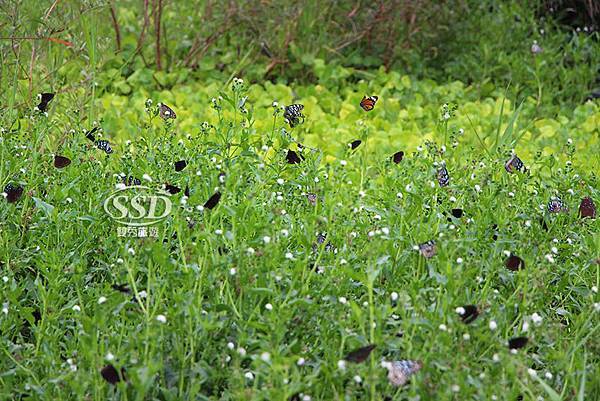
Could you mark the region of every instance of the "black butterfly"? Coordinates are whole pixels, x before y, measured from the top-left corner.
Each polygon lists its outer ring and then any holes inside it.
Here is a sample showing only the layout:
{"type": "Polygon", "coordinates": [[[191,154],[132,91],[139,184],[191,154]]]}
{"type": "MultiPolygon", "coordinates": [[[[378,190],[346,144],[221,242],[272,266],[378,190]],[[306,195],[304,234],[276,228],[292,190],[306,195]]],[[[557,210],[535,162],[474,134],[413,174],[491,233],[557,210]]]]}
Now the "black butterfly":
{"type": "Polygon", "coordinates": [[[111,364],[109,364],[102,368],[100,372],[102,377],[110,384],[114,385],[120,381],[125,379],[125,372],[124,368],[121,368],[121,376],[118,372],[115,367],[111,364]]]}
{"type": "Polygon", "coordinates": [[[178,172],[182,171],[187,165],[187,162],[184,160],[180,160],[174,163],[175,169],[178,172]]]}
{"type": "Polygon", "coordinates": [[[110,154],[113,153],[113,149],[111,148],[110,143],[106,140],[97,140],[95,143],[98,149],[103,150],[106,154],[110,154]]]}
{"type": "Polygon", "coordinates": [[[178,193],[182,190],[179,187],[166,183],[165,186],[166,191],[173,195],[178,193]]]}
{"type": "Polygon", "coordinates": [[[292,150],[288,150],[286,157],[287,163],[290,164],[299,164],[303,160],[303,156],[301,155],[297,155],[299,154],[292,150]]]}
{"type": "Polygon", "coordinates": [[[19,185],[14,185],[10,183],[5,186],[4,191],[7,195],[6,198],[8,203],[14,203],[18,201],[21,197],[24,191],[22,187],[19,185]]]}
{"type": "Polygon", "coordinates": [[[520,158],[515,154],[513,154],[511,158],[505,163],[505,168],[508,173],[512,173],[516,170],[519,171],[524,168],[524,164],[520,158]]]}
{"type": "Polygon", "coordinates": [[[579,216],[582,218],[588,217],[592,219],[596,218],[596,209],[595,205],[593,201],[590,197],[586,197],[582,199],[582,200],[579,207],[579,216]]]}
{"type": "Polygon", "coordinates": [[[133,176],[128,176],[130,177],[123,177],[123,184],[127,185],[128,186],[136,186],[141,185],[141,180],[133,176]]]}
{"type": "Polygon", "coordinates": [[[508,344],[509,349],[518,349],[522,348],[526,346],[528,342],[528,338],[526,337],[517,337],[509,339],[508,344]]]}
{"type": "Polygon", "coordinates": [[[50,101],[54,98],[55,94],[53,93],[42,93],[39,95],[40,101],[41,102],[37,105],[37,109],[41,112],[45,112],[50,101]]]}
{"type": "Polygon", "coordinates": [[[217,205],[219,202],[221,197],[221,193],[219,192],[217,192],[211,196],[206,202],[204,205],[204,208],[206,208],[210,210],[217,206],[217,205]]]}
{"type": "Polygon", "coordinates": [[[436,244],[434,240],[430,240],[426,242],[418,245],[420,254],[426,258],[430,258],[434,256],[435,255],[437,251],[436,244]]]}
{"type": "Polygon", "coordinates": [[[462,309],[459,313],[459,314],[462,320],[465,324],[468,324],[476,320],[479,315],[479,311],[476,305],[465,305],[461,307],[464,311],[463,313],[462,309]]]}
{"type": "Polygon", "coordinates": [[[184,195],[189,198],[190,196],[190,190],[188,186],[187,184],[184,190],[184,195]]]}
{"type": "Polygon", "coordinates": [[[358,139],[353,141],[349,144],[349,145],[352,150],[353,150],[359,147],[362,142],[362,141],[358,139]]]}
{"type": "Polygon", "coordinates": [[[111,288],[122,293],[129,294],[131,290],[130,289],[127,285],[128,284],[114,284],[110,286],[112,287],[111,288]]]}
{"type": "Polygon", "coordinates": [[[297,125],[301,122],[300,120],[301,118],[303,123],[305,116],[301,112],[305,106],[301,104],[291,104],[293,105],[286,106],[284,112],[283,116],[288,122],[291,128],[295,127],[297,125]]]}
{"type": "Polygon", "coordinates": [[[403,151],[399,151],[393,154],[395,155],[392,156],[392,160],[395,164],[399,164],[402,160],[404,155],[404,152],[403,151]]]}
{"type": "Polygon", "coordinates": [[[437,172],[437,179],[440,186],[440,187],[444,187],[448,185],[449,183],[450,177],[447,169],[444,164],[437,172]]]}
{"type": "Polygon", "coordinates": [[[548,203],[547,207],[549,212],[551,213],[555,213],[566,212],[568,209],[560,198],[552,198],[548,203]]]}
{"type": "MultiPolygon", "coordinates": [[[[458,208],[453,208],[451,211],[451,215],[456,218],[459,219],[463,216],[464,212],[462,209],[458,208]]],[[[450,217],[447,218],[448,221],[452,221],[452,218],[450,217]]]]}
{"type": "Polygon", "coordinates": [[[511,254],[505,261],[505,267],[512,271],[517,271],[521,269],[525,268],[525,262],[519,257],[515,255],[511,254]]]}
{"type": "Polygon", "coordinates": [[[166,120],[170,118],[174,119],[176,118],[176,114],[170,107],[163,103],[159,103],[159,113],[160,117],[166,120]]]}
{"type": "Polygon", "coordinates": [[[55,155],[54,160],[54,167],[59,169],[62,168],[63,168],[71,164],[71,160],[68,158],[63,156],[57,155],[55,155]]]}
{"type": "Polygon", "coordinates": [[[492,227],[493,233],[492,238],[495,242],[498,238],[498,234],[497,232],[498,226],[497,224],[493,224],[492,227]]]}
{"type": "Polygon", "coordinates": [[[98,125],[91,130],[87,132],[86,133],[86,138],[91,141],[94,142],[96,142],[96,139],[94,133],[99,129],[98,125]]]}
{"type": "Polygon", "coordinates": [[[369,344],[369,345],[359,348],[347,354],[344,359],[349,362],[357,363],[361,363],[365,361],[376,347],[376,344],[369,344]]]}

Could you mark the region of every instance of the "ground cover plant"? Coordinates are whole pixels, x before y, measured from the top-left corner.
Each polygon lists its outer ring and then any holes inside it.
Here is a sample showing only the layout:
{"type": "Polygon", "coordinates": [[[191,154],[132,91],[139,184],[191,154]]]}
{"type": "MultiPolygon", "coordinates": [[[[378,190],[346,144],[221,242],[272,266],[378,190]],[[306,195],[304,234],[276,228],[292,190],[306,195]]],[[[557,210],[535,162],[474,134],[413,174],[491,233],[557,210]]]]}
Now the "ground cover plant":
{"type": "MultiPolygon", "coordinates": [[[[326,62],[319,42],[304,45],[321,49],[299,61],[289,58],[293,73],[278,66],[263,76],[265,65],[228,60],[245,37],[225,37],[223,54],[207,52],[196,67],[176,66],[177,55],[189,51],[186,35],[172,49],[163,42],[162,66],[156,65],[155,48],[142,48],[136,57],[138,9],[127,2],[52,3],[4,3],[1,27],[12,26],[26,38],[18,21],[37,20],[53,39],[1,41],[0,171],[0,399],[188,400],[592,400],[600,398],[600,233],[598,220],[600,151],[600,106],[595,99],[584,100],[598,45],[592,33],[572,33],[572,54],[582,66],[552,65],[564,33],[539,36],[542,53],[529,42],[492,41],[494,28],[526,10],[521,4],[508,2],[495,12],[481,43],[501,50],[479,66],[470,46],[434,72],[439,81],[392,66],[403,63],[393,55],[386,69],[386,46],[365,50],[360,41],[347,57],[365,52],[369,67],[348,64],[343,58],[326,62]],[[132,202],[124,215],[115,200],[126,193],[173,205],[165,216],[145,214],[132,202]],[[112,10],[123,27],[119,41],[102,33],[115,30],[96,16],[112,10]],[[106,50],[117,45],[124,51],[115,55],[106,50]],[[565,72],[553,84],[550,73],[565,72]]],[[[293,5],[281,15],[300,15],[297,28],[306,34],[319,17],[314,8],[293,5]]],[[[165,2],[165,37],[175,36],[168,21],[183,21],[188,8],[165,2]]],[[[462,4],[478,11],[459,28],[467,39],[488,5],[462,4]]],[[[429,64],[423,47],[405,56],[429,64]]],[[[424,10],[422,15],[458,11],[444,7],[424,10]]],[[[160,1],[154,3],[149,19],[154,22],[160,1]]],[[[443,51],[462,47],[460,37],[443,51]]],[[[328,27],[313,31],[329,38],[328,27]]]]}

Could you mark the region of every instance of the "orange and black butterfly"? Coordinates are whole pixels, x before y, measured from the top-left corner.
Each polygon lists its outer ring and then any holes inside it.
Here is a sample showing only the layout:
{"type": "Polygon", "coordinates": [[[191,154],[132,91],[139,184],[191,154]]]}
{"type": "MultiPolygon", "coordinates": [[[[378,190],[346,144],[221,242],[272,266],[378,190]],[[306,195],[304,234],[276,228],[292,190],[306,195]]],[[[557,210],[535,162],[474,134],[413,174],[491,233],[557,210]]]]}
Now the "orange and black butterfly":
{"type": "Polygon", "coordinates": [[[365,111],[369,111],[373,110],[378,99],[378,97],[376,96],[364,96],[360,103],[360,105],[365,111]]]}

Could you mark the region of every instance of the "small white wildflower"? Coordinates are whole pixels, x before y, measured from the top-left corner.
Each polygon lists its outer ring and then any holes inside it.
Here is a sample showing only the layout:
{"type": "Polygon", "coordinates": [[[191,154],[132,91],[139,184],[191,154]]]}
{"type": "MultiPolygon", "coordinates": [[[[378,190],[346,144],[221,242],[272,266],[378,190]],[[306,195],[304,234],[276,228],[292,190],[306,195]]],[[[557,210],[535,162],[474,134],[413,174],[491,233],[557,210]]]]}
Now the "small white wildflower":
{"type": "Polygon", "coordinates": [[[457,264],[461,264],[463,263],[463,259],[460,257],[459,256],[456,260],[457,264]]]}
{"type": "Polygon", "coordinates": [[[114,355],[110,352],[108,352],[105,356],[105,360],[108,361],[113,361],[115,359],[114,355]]]}
{"type": "Polygon", "coordinates": [[[481,190],[481,188],[477,183],[474,187],[474,188],[476,192],[480,192],[481,190]]]}
{"type": "Polygon", "coordinates": [[[405,188],[406,191],[409,192],[412,190],[412,186],[410,183],[406,185],[405,188]]]}
{"type": "Polygon", "coordinates": [[[319,178],[317,177],[315,177],[314,180],[315,183],[318,183],[319,182],[319,178]]]}
{"type": "Polygon", "coordinates": [[[458,200],[453,196],[451,196],[449,199],[449,201],[454,203],[458,200]]]}
{"type": "Polygon", "coordinates": [[[285,258],[289,260],[293,260],[294,258],[294,257],[293,253],[289,252],[288,251],[285,255],[285,258]]]}
{"type": "Polygon", "coordinates": [[[558,251],[557,247],[552,246],[554,247],[551,248],[551,252],[555,254],[559,253],[558,252],[558,251]]]}
{"type": "Polygon", "coordinates": [[[466,341],[470,340],[470,334],[468,333],[464,333],[463,335],[463,339],[466,341]]]}
{"type": "Polygon", "coordinates": [[[552,263],[556,262],[555,261],[552,255],[550,254],[546,254],[545,257],[546,260],[548,260],[548,262],[552,263]]]}
{"type": "Polygon", "coordinates": [[[3,277],[2,279],[4,283],[8,283],[9,279],[7,276],[3,276],[3,277]]]}
{"type": "Polygon", "coordinates": [[[530,220],[526,220],[525,222],[525,226],[527,227],[531,227],[531,223],[532,224],[530,220]]]}
{"type": "Polygon", "coordinates": [[[366,195],[366,193],[365,192],[361,190],[362,191],[358,191],[360,192],[358,193],[360,197],[365,197],[366,195]]]}
{"type": "Polygon", "coordinates": [[[500,358],[498,354],[496,353],[494,354],[493,355],[492,360],[495,362],[499,362],[500,360],[500,358]]]}
{"type": "Polygon", "coordinates": [[[269,362],[271,358],[271,356],[269,352],[263,352],[260,356],[261,360],[265,362],[269,362]]]}
{"type": "Polygon", "coordinates": [[[72,308],[72,310],[76,312],[80,312],[81,310],[80,306],[78,305],[74,305],[72,308]]]}
{"type": "Polygon", "coordinates": [[[460,386],[456,384],[454,384],[453,386],[452,384],[451,390],[456,393],[460,391],[460,386]]]}
{"type": "Polygon", "coordinates": [[[510,257],[511,253],[511,252],[507,250],[503,250],[503,254],[507,257],[510,257]]]}
{"type": "Polygon", "coordinates": [[[443,331],[447,331],[447,326],[444,324],[440,324],[439,326],[439,330],[443,331]]]}
{"type": "Polygon", "coordinates": [[[600,312],[600,302],[595,302],[593,306],[594,306],[594,309],[596,312],[600,312]]]}
{"type": "Polygon", "coordinates": [[[544,377],[545,375],[546,379],[551,380],[553,377],[552,373],[548,371],[546,371],[544,377]]]}
{"type": "Polygon", "coordinates": [[[126,188],[127,186],[123,183],[117,183],[115,186],[117,190],[122,190],[126,188]]]}
{"type": "Polygon", "coordinates": [[[346,369],[346,361],[344,360],[340,360],[337,362],[337,366],[339,370],[345,371],[346,369]]]}
{"type": "Polygon", "coordinates": [[[160,314],[156,316],[156,320],[161,323],[166,323],[167,319],[165,315],[160,314]]]}
{"type": "Polygon", "coordinates": [[[252,372],[246,372],[244,376],[245,376],[245,378],[249,380],[253,380],[254,378],[254,376],[252,372]]]}
{"type": "Polygon", "coordinates": [[[284,184],[284,180],[282,178],[278,178],[276,182],[280,185],[283,185],[284,184]]]}
{"type": "Polygon", "coordinates": [[[402,199],[403,197],[402,193],[400,192],[399,191],[396,195],[397,198],[402,199]]]}
{"type": "Polygon", "coordinates": [[[341,264],[339,265],[344,265],[348,263],[346,259],[342,258],[339,263],[341,264]]]}
{"type": "Polygon", "coordinates": [[[522,330],[523,332],[527,332],[529,328],[529,323],[525,320],[523,323],[522,330]]]}
{"type": "Polygon", "coordinates": [[[147,292],[144,290],[140,291],[138,294],[139,298],[146,298],[147,296],[147,292]]]}
{"type": "Polygon", "coordinates": [[[272,311],[273,309],[273,307],[271,303],[267,303],[265,306],[265,309],[269,310],[267,311],[272,311]]]}
{"type": "Polygon", "coordinates": [[[489,329],[493,331],[497,329],[497,323],[493,320],[492,319],[489,323],[489,329]]]}
{"type": "Polygon", "coordinates": [[[100,304],[102,304],[106,302],[107,300],[107,298],[103,296],[100,296],[98,299],[97,303],[100,304]]]}
{"type": "Polygon", "coordinates": [[[271,241],[271,237],[267,236],[265,236],[263,237],[263,241],[265,244],[269,244],[271,241]]]}
{"type": "Polygon", "coordinates": [[[568,137],[567,142],[569,145],[572,145],[573,141],[570,137],[569,139],[568,137]]]}
{"type": "Polygon", "coordinates": [[[134,255],[135,255],[135,250],[132,248],[128,248],[128,250],[127,250],[129,254],[134,255]]]}
{"type": "Polygon", "coordinates": [[[296,364],[298,365],[296,366],[302,366],[304,365],[306,361],[305,358],[301,357],[302,358],[299,358],[296,364]]]}
{"type": "Polygon", "coordinates": [[[9,306],[8,302],[4,303],[3,302],[2,312],[3,314],[8,315],[9,310],[8,307],[9,306]]]}
{"type": "Polygon", "coordinates": [[[235,348],[235,344],[232,342],[228,342],[227,344],[227,348],[231,350],[233,350],[235,348]]]}
{"type": "Polygon", "coordinates": [[[342,166],[346,166],[347,165],[347,161],[345,160],[341,160],[340,163],[342,166]]]}
{"type": "Polygon", "coordinates": [[[455,310],[456,313],[462,316],[463,315],[467,312],[466,311],[464,307],[460,306],[461,307],[457,307],[455,310]]]}
{"type": "Polygon", "coordinates": [[[246,251],[247,253],[247,254],[251,255],[255,254],[255,252],[254,248],[250,247],[248,247],[246,251]]]}
{"type": "Polygon", "coordinates": [[[147,181],[150,182],[152,182],[153,181],[151,177],[147,174],[143,174],[142,178],[147,181]]]}
{"type": "Polygon", "coordinates": [[[229,272],[231,276],[234,276],[237,272],[236,268],[230,268],[229,272]]]}
{"type": "Polygon", "coordinates": [[[244,347],[239,347],[237,350],[238,354],[243,357],[247,354],[247,352],[244,347]]]}
{"type": "Polygon", "coordinates": [[[347,299],[346,298],[342,296],[343,297],[339,297],[338,299],[339,303],[344,304],[348,303],[347,302],[347,299]]]}
{"type": "Polygon", "coordinates": [[[514,192],[510,192],[508,193],[509,197],[514,197],[515,196],[514,192]]]}
{"type": "MultiPolygon", "coordinates": [[[[596,286],[592,286],[591,289],[592,292],[594,293],[598,293],[598,287],[596,286]]],[[[6,283],[9,280],[5,280],[6,283]]],[[[4,278],[7,279],[7,277],[4,278]]]]}
{"type": "Polygon", "coordinates": [[[536,377],[537,376],[537,372],[533,369],[529,368],[528,370],[528,374],[532,377],[536,377]]]}
{"type": "Polygon", "coordinates": [[[423,147],[419,145],[416,149],[417,149],[418,152],[421,152],[423,149],[423,147]]]}
{"type": "Polygon", "coordinates": [[[382,233],[385,235],[389,235],[390,231],[388,227],[384,227],[382,228],[381,229],[382,233]]]}
{"type": "Polygon", "coordinates": [[[390,294],[391,301],[392,300],[394,302],[398,300],[399,296],[399,294],[395,291],[390,294]]]}
{"type": "Polygon", "coordinates": [[[358,384],[360,384],[362,382],[362,378],[358,375],[355,375],[353,378],[354,381],[358,384]]]}
{"type": "Polygon", "coordinates": [[[68,197],[65,199],[67,203],[71,204],[73,202],[72,198],[68,197]]]}
{"type": "Polygon", "coordinates": [[[532,322],[536,325],[540,325],[542,323],[543,319],[537,312],[534,312],[531,317],[532,322]]]}

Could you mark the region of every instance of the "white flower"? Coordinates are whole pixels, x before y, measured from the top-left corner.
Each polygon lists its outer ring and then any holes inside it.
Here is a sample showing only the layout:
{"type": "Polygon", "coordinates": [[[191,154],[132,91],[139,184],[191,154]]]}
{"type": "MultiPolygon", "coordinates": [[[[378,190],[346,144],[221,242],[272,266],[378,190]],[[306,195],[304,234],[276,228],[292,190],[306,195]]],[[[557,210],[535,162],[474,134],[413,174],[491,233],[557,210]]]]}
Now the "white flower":
{"type": "Polygon", "coordinates": [[[204,206],[202,205],[197,205],[196,207],[196,211],[197,210],[201,212],[204,210],[204,206]]]}
{"type": "Polygon", "coordinates": [[[8,309],[8,304],[9,306],[8,302],[7,302],[3,304],[2,313],[6,315],[7,315],[9,310],[8,309]]]}
{"type": "Polygon", "coordinates": [[[65,199],[67,203],[71,204],[73,202],[72,198],[68,197],[65,199]]]}
{"type": "Polygon", "coordinates": [[[511,252],[507,250],[503,250],[503,254],[507,257],[510,257],[511,253],[511,252]]]}
{"type": "MultiPolygon", "coordinates": [[[[598,287],[596,286],[592,286],[591,289],[592,292],[597,293],[598,293],[598,287]]],[[[6,283],[9,280],[5,280],[6,283]]],[[[5,279],[7,279],[6,276],[5,279]]]]}
{"type": "Polygon", "coordinates": [[[360,384],[362,382],[362,378],[358,375],[355,375],[353,378],[354,381],[358,384],[360,384]]]}
{"type": "Polygon", "coordinates": [[[547,261],[548,259],[548,262],[552,263],[556,262],[555,261],[552,255],[550,254],[546,254],[545,257],[547,261]]]}
{"type": "Polygon", "coordinates": [[[273,307],[271,303],[267,303],[265,306],[265,310],[266,309],[270,311],[274,310],[273,309],[273,307]]]}
{"type": "Polygon", "coordinates": [[[544,373],[546,374],[545,375],[546,379],[551,380],[553,377],[552,373],[548,371],[544,373]]]}
{"type": "Polygon", "coordinates": [[[167,320],[166,316],[165,316],[161,314],[160,314],[156,316],[156,320],[161,323],[165,324],[167,320]]]}
{"type": "Polygon", "coordinates": [[[523,323],[522,330],[523,332],[527,332],[529,327],[529,323],[525,320],[523,323]]]}
{"type": "Polygon", "coordinates": [[[456,313],[462,316],[463,315],[467,312],[466,311],[464,307],[460,306],[461,307],[457,307],[455,310],[456,313]]]}
{"type": "Polygon", "coordinates": [[[481,190],[481,188],[477,183],[474,187],[474,188],[476,192],[480,192],[481,190]]]}
{"type": "Polygon", "coordinates": [[[449,199],[449,201],[454,203],[458,200],[453,196],[451,196],[449,199]]]}
{"type": "Polygon", "coordinates": [[[122,190],[126,188],[126,185],[123,183],[117,183],[119,184],[115,184],[117,185],[115,186],[117,190],[122,190]]]}
{"type": "Polygon", "coordinates": [[[106,302],[107,300],[107,298],[103,296],[100,296],[98,299],[97,303],[100,304],[102,304],[106,302]]]}
{"type": "Polygon", "coordinates": [[[525,226],[527,227],[531,227],[531,220],[526,220],[525,222],[525,226]]]}
{"type": "Polygon", "coordinates": [[[144,290],[140,291],[138,294],[139,298],[146,298],[147,296],[147,292],[144,290]]]}
{"type": "Polygon", "coordinates": [[[462,264],[463,263],[463,259],[460,257],[459,256],[456,260],[456,261],[458,264],[462,264]]]}
{"type": "Polygon", "coordinates": [[[299,358],[296,364],[298,365],[296,366],[302,366],[304,365],[306,361],[305,362],[305,358],[301,358],[303,357],[299,358]]]}
{"type": "Polygon", "coordinates": [[[338,300],[341,304],[345,304],[347,303],[347,299],[344,297],[339,297],[338,300]]]}
{"type": "Polygon", "coordinates": [[[358,191],[360,192],[358,193],[360,197],[365,197],[366,195],[366,193],[365,192],[361,190],[362,191],[358,191]]]}
{"type": "Polygon", "coordinates": [[[318,183],[319,182],[319,178],[317,177],[315,177],[314,180],[315,183],[318,183]]]}
{"type": "Polygon", "coordinates": [[[115,357],[114,356],[111,352],[108,352],[105,357],[105,360],[108,361],[113,361],[115,357]]]}
{"type": "Polygon", "coordinates": [[[215,234],[217,235],[221,235],[223,234],[223,230],[219,229],[217,229],[216,231],[215,229],[215,234]]]}
{"type": "Polygon", "coordinates": [[[489,329],[493,331],[497,329],[497,323],[493,320],[492,319],[489,323],[489,329]]]}
{"type": "Polygon", "coordinates": [[[570,138],[568,138],[567,142],[570,146],[573,142],[574,141],[570,138]]]}
{"type": "Polygon", "coordinates": [[[382,233],[385,235],[389,235],[390,230],[388,229],[390,228],[384,227],[382,228],[381,229],[382,233]]]}
{"type": "Polygon", "coordinates": [[[531,317],[532,320],[535,325],[540,325],[542,322],[543,318],[536,312],[534,312],[531,317]]]}
{"type": "Polygon", "coordinates": [[[235,275],[237,272],[236,268],[230,268],[230,272],[229,270],[231,276],[235,275]]]}
{"type": "Polygon", "coordinates": [[[128,253],[132,255],[135,255],[135,250],[132,248],[128,248],[128,253]]]}
{"type": "Polygon", "coordinates": [[[558,251],[557,247],[552,247],[551,250],[552,253],[557,254],[558,252],[558,251]]]}
{"type": "Polygon", "coordinates": [[[344,360],[339,360],[337,363],[338,369],[343,371],[346,370],[346,361],[344,360]]]}
{"type": "Polygon", "coordinates": [[[400,295],[396,292],[392,292],[390,295],[391,300],[394,302],[398,300],[399,296],[400,295]]]}
{"type": "Polygon", "coordinates": [[[537,372],[533,369],[529,368],[528,370],[528,374],[532,377],[536,377],[537,376],[537,372]]]}
{"type": "Polygon", "coordinates": [[[78,305],[74,305],[72,308],[72,310],[76,312],[80,312],[81,310],[80,306],[78,305]]]}
{"type": "Polygon", "coordinates": [[[514,192],[510,192],[508,193],[509,197],[514,197],[515,196],[514,192]]]}
{"type": "Polygon", "coordinates": [[[600,312],[600,302],[595,302],[593,306],[594,306],[594,309],[596,312],[600,312]]]}
{"type": "Polygon", "coordinates": [[[248,247],[246,251],[249,255],[253,255],[255,252],[254,248],[250,247],[248,247]]]}
{"type": "Polygon", "coordinates": [[[150,182],[152,182],[153,181],[151,177],[147,174],[143,174],[142,178],[147,181],[150,182]]]}
{"type": "Polygon", "coordinates": [[[10,279],[6,276],[2,276],[4,277],[2,279],[4,283],[7,283],[9,280],[10,279]]]}
{"type": "Polygon", "coordinates": [[[468,333],[464,333],[463,335],[463,339],[466,341],[470,340],[470,334],[468,333]]]}
{"type": "Polygon", "coordinates": [[[345,160],[341,160],[340,163],[342,166],[346,166],[347,165],[347,161],[345,160]]]}
{"type": "Polygon", "coordinates": [[[277,182],[279,185],[283,185],[284,184],[284,180],[282,178],[278,178],[277,181],[277,182]]]}
{"type": "Polygon", "coordinates": [[[263,352],[260,356],[261,360],[265,362],[269,362],[271,357],[269,352],[263,352]]]}
{"type": "Polygon", "coordinates": [[[343,265],[347,264],[347,260],[342,258],[339,263],[341,264],[339,265],[343,265]]]}
{"type": "Polygon", "coordinates": [[[460,386],[456,384],[454,384],[453,386],[452,384],[451,390],[456,393],[460,391],[460,386]]]}
{"type": "Polygon", "coordinates": [[[254,378],[254,376],[252,372],[246,372],[244,376],[245,376],[245,378],[249,380],[253,380],[254,378]]]}
{"type": "Polygon", "coordinates": [[[228,342],[227,345],[228,349],[233,350],[235,348],[235,344],[232,342],[228,342]]]}
{"type": "Polygon", "coordinates": [[[444,324],[440,324],[439,327],[440,330],[443,331],[447,331],[447,326],[444,324]]]}
{"type": "Polygon", "coordinates": [[[409,192],[412,190],[412,186],[411,184],[407,184],[405,187],[405,189],[408,193],[409,192]]]}
{"type": "Polygon", "coordinates": [[[400,192],[399,191],[396,195],[397,198],[402,199],[403,197],[402,193],[400,192]]]}
{"type": "Polygon", "coordinates": [[[294,258],[294,257],[293,253],[289,252],[288,251],[285,255],[285,258],[291,260],[295,259],[294,258]]]}
{"type": "Polygon", "coordinates": [[[500,358],[498,354],[496,353],[494,353],[492,358],[494,362],[499,362],[500,360],[500,358]]]}
{"type": "Polygon", "coordinates": [[[238,354],[243,357],[244,356],[248,353],[246,351],[245,348],[241,347],[240,347],[237,350],[238,354]]]}
{"type": "Polygon", "coordinates": [[[271,241],[271,237],[267,236],[265,236],[263,237],[263,241],[265,244],[269,244],[271,241]]]}

